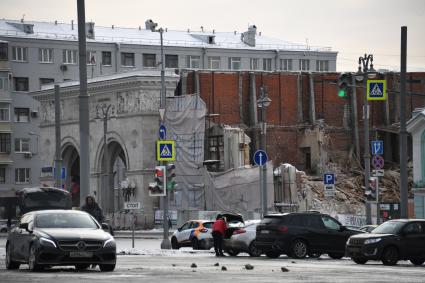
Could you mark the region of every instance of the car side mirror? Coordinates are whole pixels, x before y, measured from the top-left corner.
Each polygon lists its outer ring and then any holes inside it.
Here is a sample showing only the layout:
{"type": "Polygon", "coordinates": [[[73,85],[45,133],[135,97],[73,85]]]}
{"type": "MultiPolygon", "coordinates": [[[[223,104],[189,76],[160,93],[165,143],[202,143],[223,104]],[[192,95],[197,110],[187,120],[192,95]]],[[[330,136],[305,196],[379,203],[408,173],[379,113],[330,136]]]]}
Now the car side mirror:
{"type": "Polygon", "coordinates": [[[30,233],[33,231],[29,230],[29,228],[28,223],[21,223],[19,226],[20,229],[24,229],[28,232],[30,233]]]}
{"type": "Polygon", "coordinates": [[[344,231],[347,230],[347,227],[343,225],[341,226],[340,227],[340,231],[344,231]]]}
{"type": "Polygon", "coordinates": [[[177,229],[180,233],[182,229],[180,228],[177,229]]]}
{"type": "Polygon", "coordinates": [[[101,228],[106,231],[109,232],[109,225],[106,223],[101,223],[101,228]]]}

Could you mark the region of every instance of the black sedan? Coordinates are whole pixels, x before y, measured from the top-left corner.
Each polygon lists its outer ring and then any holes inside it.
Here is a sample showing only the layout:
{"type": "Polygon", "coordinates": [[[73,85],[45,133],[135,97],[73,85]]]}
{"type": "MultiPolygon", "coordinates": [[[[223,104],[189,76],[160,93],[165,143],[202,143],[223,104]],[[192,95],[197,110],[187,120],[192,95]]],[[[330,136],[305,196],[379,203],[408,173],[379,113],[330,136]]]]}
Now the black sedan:
{"type": "Polygon", "coordinates": [[[114,238],[102,229],[108,229],[105,224],[100,225],[92,216],[85,212],[72,210],[42,210],[27,213],[22,216],[18,225],[9,233],[6,244],[6,265],[7,269],[18,269],[21,264],[28,264],[31,271],[35,271],[52,266],[74,265],[76,269],[86,269],[92,264],[99,265],[100,271],[113,271],[116,264],[116,244],[114,238]]]}
{"type": "Polygon", "coordinates": [[[400,260],[409,260],[416,265],[422,265],[425,261],[425,219],[414,219],[410,220],[404,219],[388,221],[382,224],[369,233],[362,234],[351,236],[347,242],[346,249],[347,254],[355,262],[359,264],[364,264],[369,260],[381,260],[386,265],[395,265],[400,260]]]}

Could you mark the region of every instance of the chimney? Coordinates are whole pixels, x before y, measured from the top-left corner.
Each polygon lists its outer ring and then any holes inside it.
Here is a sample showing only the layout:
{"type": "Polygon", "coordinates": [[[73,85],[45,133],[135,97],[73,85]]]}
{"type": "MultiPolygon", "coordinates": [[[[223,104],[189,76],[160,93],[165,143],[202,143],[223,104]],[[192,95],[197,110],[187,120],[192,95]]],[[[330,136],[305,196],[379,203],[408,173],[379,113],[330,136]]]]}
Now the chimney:
{"type": "Polygon", "coordinates": [[[74,30],[74,20],[71,20],[71,29],[74,30]]]}
{"type": "Polygon", "coordinates": [[[252,47],[255,47],[255,41],[256,33],[257,29],[255,25],[251,25],[250,27],[249,25],[248,31],[243,33],[241,37],[241,40],[246,44],[252,47]]]}
{"type": "Polygon", "coordinates": [[[90,39],[95,39],[95,33],[94,29],[95,23],[93,22],[87,22],[85,28],[86,26],[86,37],[90,39]]]}

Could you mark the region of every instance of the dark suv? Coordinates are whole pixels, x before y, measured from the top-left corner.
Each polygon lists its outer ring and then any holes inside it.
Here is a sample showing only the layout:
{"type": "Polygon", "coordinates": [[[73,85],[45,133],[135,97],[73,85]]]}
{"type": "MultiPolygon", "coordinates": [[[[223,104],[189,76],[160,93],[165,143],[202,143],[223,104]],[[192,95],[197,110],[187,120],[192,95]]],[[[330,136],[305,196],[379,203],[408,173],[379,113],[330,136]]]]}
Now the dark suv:
{"type": "Polygon", "coordinates": [[[338,259],[343,258],[345,251],[345,243],[350,236],[355,234],[362,233],[362,231],[349,229],[342,225],[335,219],[328,215],[317,212],[303,212],[301,213],[291,213],[267,215],[257,227],[256,236],[256,247],[262,250],[269,258],[276,258],[283,254],[296,258],[303,258],[307,256],[313,257],[317,257],[326,252],[331,258],[338,259]]]}
{"type": "Polygon", "coordinates": [[[414,219],[410,220],[402,219],[385,222],[376,228],[370,233],[350,237],[347,243],[347,254],[355,262],[359,264],[364,264],[369,260],[380,260],[386,265],[394,265],[400,260],[409,260],[415,265],[422,265],[425,261],[425,219],[414,219]]]}

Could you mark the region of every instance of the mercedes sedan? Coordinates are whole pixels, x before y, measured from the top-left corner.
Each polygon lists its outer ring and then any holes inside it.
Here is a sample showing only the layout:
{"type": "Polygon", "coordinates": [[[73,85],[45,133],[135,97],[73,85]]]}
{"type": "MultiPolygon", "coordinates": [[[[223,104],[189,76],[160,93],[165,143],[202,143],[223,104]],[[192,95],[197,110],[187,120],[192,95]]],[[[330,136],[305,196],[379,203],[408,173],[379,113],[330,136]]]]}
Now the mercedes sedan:
{"type": "Polygon", "coordinates": [[[31,271],[35,271],[52,266],[74,265],[76,269],[87,269],[91,264],[98,265],[101,271],[114,271],[116,263],[116,244],[114,238],[102,229],[108,229],[107,225],[99,224],[92,216],[85,212],[72,210],[42,210],[27,213],[22,216],[18,225],[13,229],[9,233],[6,244],[6,265],[7,269],[18,269],[21,264],[28,264],[31,271]]]}

